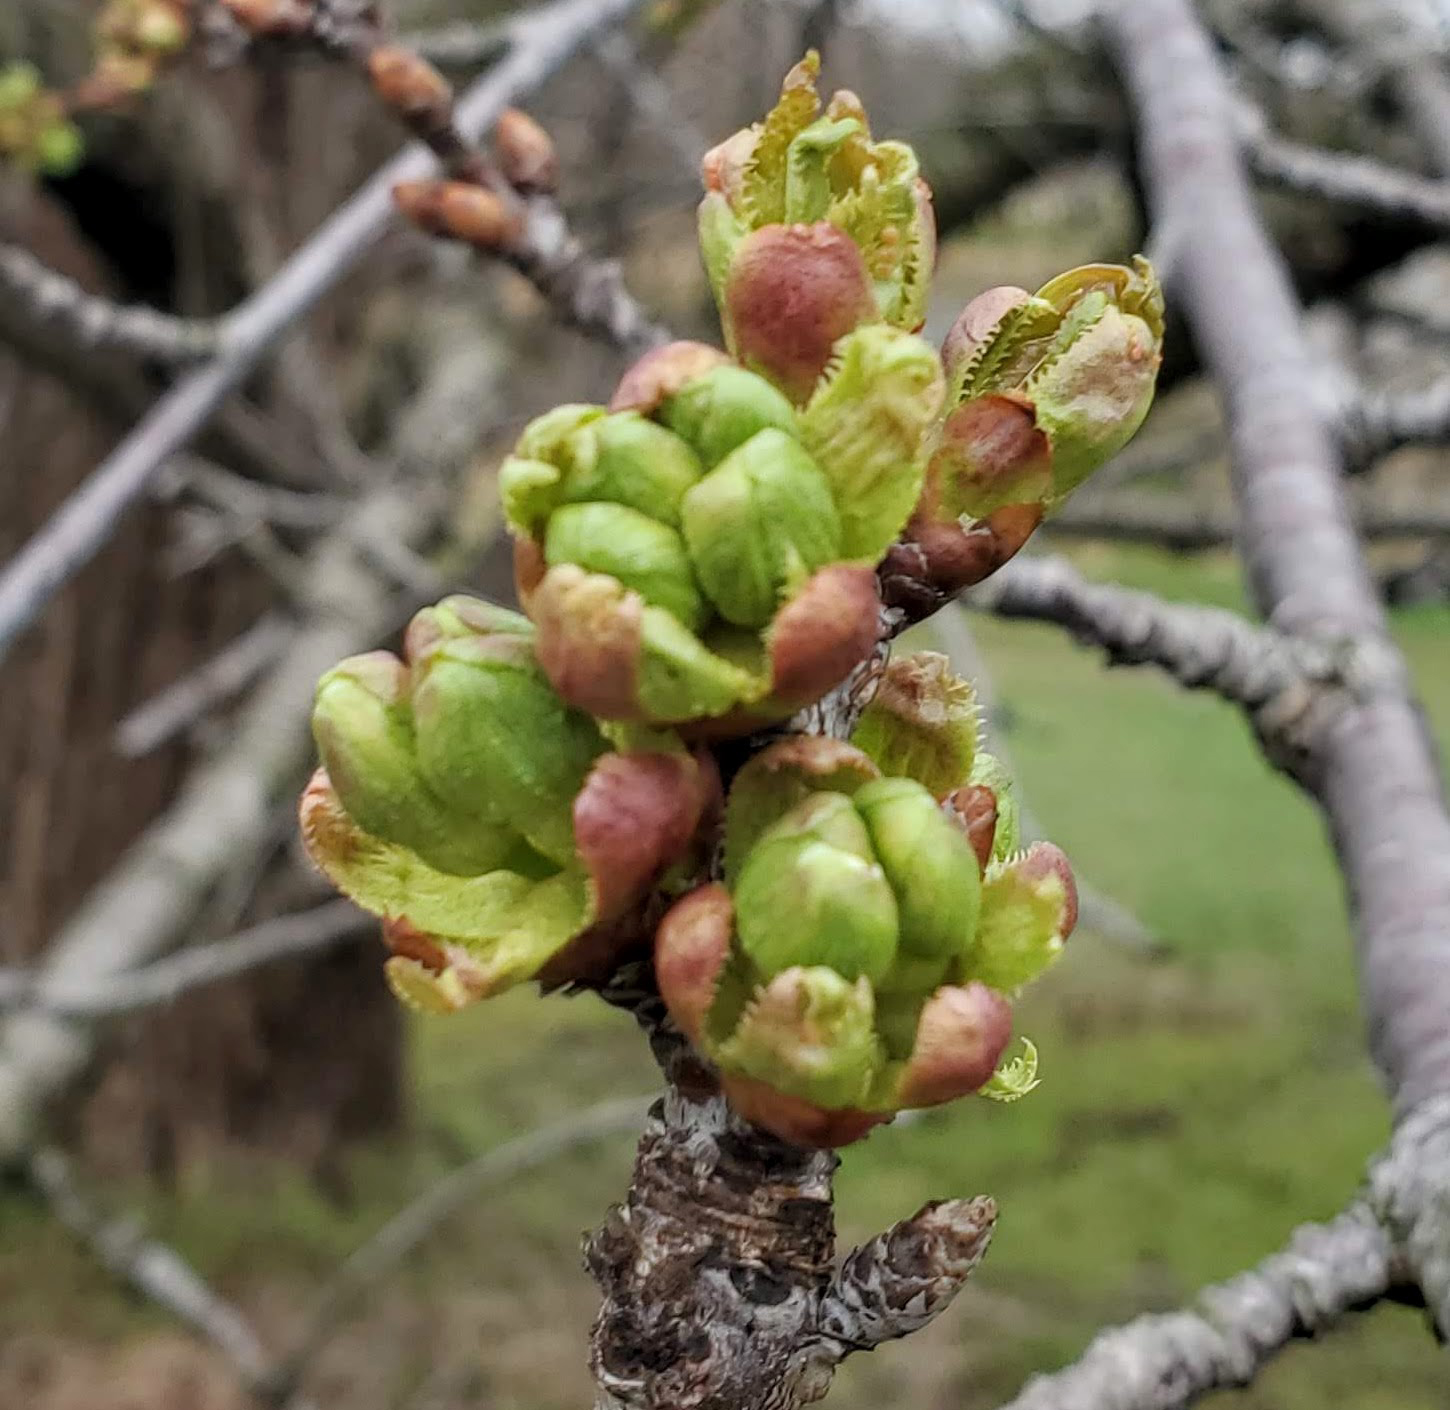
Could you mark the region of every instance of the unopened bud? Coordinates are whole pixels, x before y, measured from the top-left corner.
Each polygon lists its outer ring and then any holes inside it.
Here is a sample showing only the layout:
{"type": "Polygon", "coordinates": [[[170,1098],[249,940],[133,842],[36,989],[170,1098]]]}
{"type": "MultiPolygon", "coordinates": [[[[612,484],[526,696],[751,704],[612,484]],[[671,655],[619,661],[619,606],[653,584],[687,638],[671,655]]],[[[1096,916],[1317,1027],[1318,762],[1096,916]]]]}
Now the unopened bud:
{"type": "Polygon", "coordinates": [[[523,194],[545,193],[550,195],[558,189],[558,158],[554,142],[546,130],[534,119],[519,109],[509,107],[501,115],[495,128],[494,141],[499,167],[508,183],[523,194]]]}
{"type": "Polygon", "coordinates": [[[393,187],[394,202],[405,217],[427,233],[461,241],[484,251],[493,252],[506,248],[516,240],[522,227],[521,219],[498,195],[470,183],[454,181],[411,181],[399,183],[393,187]]]}
{"type": "Polygon", "coordinates": [[[398,45],[379,45],[369,54],[367,62],[368,74],[377,95],[399,118],[418,132],[433,132],[447,128],[451,122],[454,98],[452,85],[432,64],[408,48],[398,45]]]}
{"type": "Polygon", "coordinates": [[[313,0],[221,0],[222,5],[237,23],[252,36],[258,38],[279,38],[298,37],[308,33],[316,17],[316,7],[313,0]]]}

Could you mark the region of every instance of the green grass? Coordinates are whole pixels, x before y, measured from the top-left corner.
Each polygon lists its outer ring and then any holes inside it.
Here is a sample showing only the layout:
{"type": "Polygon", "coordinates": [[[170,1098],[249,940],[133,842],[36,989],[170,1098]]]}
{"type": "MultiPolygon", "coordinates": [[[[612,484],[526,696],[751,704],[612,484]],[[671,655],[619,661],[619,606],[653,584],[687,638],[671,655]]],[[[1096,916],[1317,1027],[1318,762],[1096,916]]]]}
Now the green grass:
{"type": "MultiPolygon", "coordinates": [[[[1103,1323],[1177,1305],[1204,1282],[1230,1276],[1282,1245],[1295,1224],[1342,1208],[1387,1129],[1387,1111],[1364,1053],[1341,886],[1317,811],[1264,764],[1240,715],[1214,698],[1183,693],[1148,671],[1111,671],[1052,628],[984,621],[974,625],[994,675],[1013,761],[1034,808],[1086,878],[1131,907],[1173,946],[1169,960],[1146,962],[1087,932],[1023,1007],[1020,1025],[1041,1047],[1043,1087],[1011,1108],[967,1102],[880,1133],[846,1154],[839,1186],[843,1237],[861,1237],[934,1197],[991,1191],[1003,1207],[997,1240],[970,1293],[925,1335],[849,1365],[830,1403],[977,1410],[1005,1399],[1026,1375],[1067,1361],[1103,1323]]],[[[155,1224],[281,1336],[310,1284],[412,1191],[475,1151],[605,1095],[648,1090],[653,1069],[629,1023],[595,1005],[518,994],[453,1020],[421,1022],[412,1035],[417,1098],[411,1143],[359,1157],[346,1209],[287,1178],[253,1189],[197,1187],[179,1202],[153,1201],[155,1224]]],[[[546,1407],[587,1403],[583,1347],[594,1294],[577,1261],[578,1235],[626,1185],[630,1142],[614,1139],[495,1193],[446,1231],[404,1281],[367,1309],[324,1369],[351,1410],[392,1405],[428,1364],[457,1362],[465,1386],[449,1404],[546,1407]]],[[[1224,1410],[1424,1410],[1443,1404],[1443,1366],[1416,1313],[1385,1307],[1315,1347],[1290,1351],[1252,1391],[1208,1402],[1224,1410]]],[[[161,1324],[131,1308],[18,1197],[1,1204],[0,1307],[17,1328],[55,1327],[104,1343],[125,1343],[161,1324]]],[[[1084,570],[1188,600],[1242,605],[1230,562],[1097,550],[1077,555],[1084,570]]],[[[1396,622],[1441,745],[1450,745],[1450,611],[1417,609],[1396,622]]]]}

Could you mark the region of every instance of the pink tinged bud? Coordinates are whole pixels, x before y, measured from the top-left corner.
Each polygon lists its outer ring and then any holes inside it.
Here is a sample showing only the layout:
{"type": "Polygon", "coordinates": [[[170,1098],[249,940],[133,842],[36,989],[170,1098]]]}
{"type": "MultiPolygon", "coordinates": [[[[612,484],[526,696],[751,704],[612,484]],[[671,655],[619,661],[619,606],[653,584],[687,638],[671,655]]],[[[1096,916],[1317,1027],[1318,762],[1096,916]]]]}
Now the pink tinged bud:
{"type": "Polygon", "coordinates": [[[874,1127],[890,1120],[889,1114],[850,1109],[844,1110],[827,1109],[795,1096],[781,1092],[761,1081],[736,1075],[725,1075],[722,1079],[722,1088],[735,1111],[746,1120],[791,1144],[817,1149],[835,1149],[851,1144],[863,1138],[874,1127]]]}
{"type": "Polygon", "coordinates": [[[655,939],[654,962],[657,986],[674,1022],[693,1042],[700,1043],[729,955],[733,925],[733,907],[728,891],[719,884],[706,885],[690,893],[672,906],[660,923],[655,939]]]}
{"type": "Polygon", "coordinates": [[[409,125],[426,130],[437,130],[452,121],[453,88],[439,71],[419,55],[404,47],[396,45],[379,45],[367,58],[368,73],[376,94],[399,117],[409,125]]]}
{"type": "Polygon", "coordinates": [[[546,130],[529,115],[516,108],[507,108],[501,115],[494,130],[494,144],[500,168],[506,180],[517,190],[526,194],[551,193],[557,190],[559,171],[555,144],[546,130]]]}
{"type": "Polygon", "coordinates": [[[970,784],[956,790],[947,801],[949,810],[964,831],[981,867],[985,869],[992,854],[998,816],[997,799],[992,790],[984,785],[970,784]]]}
{"type": "Polygon", "coordinates": [[[880,605],[874,572],[868,566],[832,565],[818,571],[780,611],[766,632],[771,671],[771,700],[783,714],[816,701],[839,682],[874,650],[879,632],[880,605]]]}
{"type": "Polygon", "coordinates": [[[945,986],[934,993],[922,1010],[912,1054],[901,1077],[896,1099],[899,1108],[937,1105],[980,1089],[992,1076],[1011,1037],[1012,1020],[1011,1005],[1002,994],[982,983],[975,982],[961,986],[945,986]]]}
{"type": "Polygon", "coordinates": [[[732,207],[738,206],[743,188],[745,172],[757,142],[757,131],[753,128],[745,128],[736,132],[706,153],[701,164],[701,177],[706,190],[721,193],[732,207]]]}
{"type": "Polygon", "coordinates": [[[877,315],[872,283],[859,248],[843,230],[823,221],[813,225],[768,225],[747,235],[735,250],[725,283],[723,312],[728,344],[740,361],[769,378],[797,404],[806,401],[829,362],[834,343],[863,322],[874,321],[877,315]]]}
{"type": "Polygon", "coordinates": [[[658,874],[688,851],[706,811],[718,794],[718,777],[712,764],[683,753],[610,753],[597,760],[573,806],[574,837],[578,852],[589,874],[594,913],[602,919],[611,919],[639,899],[658,874]]]}
{"type": "Polygon", "coordinates": [[[691,382],[718,367],[731,365],[731,360],[723,351],[706,344],[688,341],[676,341],[651,350],[625,372],[609,403],[609,411],[637,410],[647,415],[691,382]]]}

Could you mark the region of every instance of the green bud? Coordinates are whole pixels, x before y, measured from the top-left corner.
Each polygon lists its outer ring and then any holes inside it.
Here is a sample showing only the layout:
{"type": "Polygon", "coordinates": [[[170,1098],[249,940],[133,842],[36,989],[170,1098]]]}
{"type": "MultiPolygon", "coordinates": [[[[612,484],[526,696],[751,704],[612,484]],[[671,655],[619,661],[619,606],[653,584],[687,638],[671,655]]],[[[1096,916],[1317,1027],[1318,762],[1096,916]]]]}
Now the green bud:
{"type": "Polygon", "coordinates": [[[989,867],[982,889],[981,914],[976,946],[967,965],[970,977],[1004,993],[1013,994],[1056,960],[1077,919],[1077,896],[1071,869],[1063,853],[1052,844],[1039,842],[1011,860],[989,867]]]}
{"type": "Polygon", "coordinates": [[[813,794],[765,833],[743,864],[734,891],[738,932],[743,950],[765,975],[775,975],[795,965],[827,965],[848,979],[879,979],[890,967],[897,945],[897,906],[888,882],[872,858],[869,835],[848,799],[840,794],[813,794]]]}
{"type": "Polygon", "coordinates": [[[899,917],[900,943],[903,954],[940,959],[962,954],[971,948],[982,898],[978,861],[964,833],[942,813],[932,796],[923,786],[905,778],[884,778],[860,788],[853,801],[870,834],[872,849],[895,894],[899,917]]]}
{"type": "Polygon", "coordinates": [[[910,777],[926,787],[934,797],[943,798],[967,780],[972,770],[980,733],[980,719],[975,691],[970,683],[952,674],[947,657],[935,652],[921,652],[891,660],[882,674],[875,694],[862,713],[850,742],[870,756],[884,774],[910,777]]]}
{"type": "Polygon", "coordinates": [[[575,859],[570,808],[592,764],[605,745],[589,717],[566,707],[541,675],[527,638],[449,639],[439,644],[418,666],[413,702],[419,766],[432,791],[458,813],[521,832],[532,846],[561,866],[575,859]]]}
{"type": "Polygon", "coordinates": [[[797,442],[778,429],[763,430],[732,452],[684,496],[683,533],[702,586],[726,621],[742,626],[762,627],[772,619],[782,601],[798,589],[812,573],[840,556],[840,523],[829,487],[817,466],[797,442]]]}
{"type": "Polygon", "coordinates": [[[945,384],[936,352],[923,340],[888,326],[862,327],[836,344],[831,365],[801,416],[802,442],[825,474],[842,517],[842,553],[848,559],[876,563],[904,526],[921,492],[925,465],[925,436],[941,405],[945,384]]]}
{"type": "Polygon", "coordinates": [[[722,365],[691,381],[663,403],[659,410],[660,420],[693,448],[706,468],[712,468],[763,429],[774,428],[796,438],[800,432],[795,411],[788,400],[765,379],[739,366],[722,365]]]}
{"type": "Polygon", "coordinates": [[[1060,501],[1131,438],[1147,415],[1160,362],[1163,332],[1162,292],[1150,265],[1139,256],[1131,266],[1090,265],[1064,272],[1029,297],[1022,290],[994,289],[968,304],[942,349],[955,404],[1004,397],[1028,412],[1050,451],[1050,469],[1028,434],[1009,436],[998,422],[1009,413],[1004,405],[995,420],[971,415],[949,435],[938,458],[942,510],[983,515],[1004,504],[1036,499],[1050,506],[1060,501]],[[1050,483],[1038,484],[1041,474],[1050,475],[1050,483]]]}
{"type": "Polygon", "coordinates": [[[544,560],[551,566],[563,563],[574,564],[587,571],[608,575],[639,594],[645,602],[665,610],[689,630],[695,631],[704,625],[707,607],[699,591],[685,545],[678,532],[635,509],[608,502],[563,505],[549,517],[544,543],[544,560]]]}
{"type": "Polygon", "coordinates": [[[521,433],[514,452],[522,458],[554,462],[558,456],[565,442],[578,430],[603,418],[606,414],[604,407],[588,404],[562,404],[531,420],[521,433]]]}
{"type": "Polygon", "coordinates": [[[666,525],[679,526],[681,499],[704,471],[699,458],[680,436],[633,411],[618,412],[585,425],[568,438],[558,453],[566,471],[562,496],[564,503],[607,502],[628,506],[666,525]]]}
{"type": "Polygon", "coordinates": [[[728,1070],[769,1083],[801,1098],[829,1108],[854,1108],[863,1104],[884,1056],[881,1041],[873,1026],[874,1006],[871,988],[864,978],[851,982],[830,966],[809,966],[786,969],[758,992],[728,1040],[718,1047],[718,1059],[728,1070]]]}
{"type": "Polygon", "coordinates": [[[790,735],[762,749],[743,765],[731,784],[726,807],[723,866],[725,881],[733,883],[746,856],[768,830],[814,793],[850,795],[880,774],[871,760],[851,744],[821,736],[790,735]]]}
{"type": "Polygon", "coordinates": [[[407,669],[387,652],[377,652],[347,659],[323,676],[318,686],[312,721],[319,752],[342,804],[360,828],[378,838],[412,849],[441,871],[471,876],[502,865],[518,848],[514,832],[454,814],[429,788],[417,764],[410,714],[404,694],[407,669]]]}

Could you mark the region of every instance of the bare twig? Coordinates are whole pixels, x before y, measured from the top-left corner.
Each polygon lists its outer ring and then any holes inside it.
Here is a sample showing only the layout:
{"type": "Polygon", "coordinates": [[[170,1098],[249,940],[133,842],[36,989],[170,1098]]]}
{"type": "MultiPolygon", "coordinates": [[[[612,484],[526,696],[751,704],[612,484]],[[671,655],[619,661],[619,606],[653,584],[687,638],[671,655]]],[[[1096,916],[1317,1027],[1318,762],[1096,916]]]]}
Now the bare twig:
{"type": "Polygon", "coordinates": [[[635,43],[626,33],[616,31],[602,37],[595,46],[595,52],[614,75],[640,114],[650,122],[677,153],[683,165],[693,177],[711,144],[679,111],[669,87],[659,75],[641,56],[635,43]]]}
{"type": "Polygon", "coordinates": [[[147,307],[122,305],[88,291],[73,280],[53,270],[21,246],[0,241],[0,297],[26,304],[35,319],[59,325],[83,347],[117,349],[170,365],[188,364],[213,355],[218,345],[218,326],[214,321],[176,317],[147,307]]]}
{"type": "Polygon", "coordinates": [[[373,929],[377,923],[346,900],[333,900],[301,913],[264,921],[230,938],[189,949],[139,969],[109,977],[102,987],[73,981],[61,986],[31,973],[0,970],[0,1007],[25,1006],[59,1017],[94,1019],[118,1016],[173,1002],[192,989],[226,980],[270,963],[317,952],[373,929]]]}
{"type": "MultiPolygon", "coordinates": [[[[365,496],[338,531],[319,543],[306,560],[299,630],[235,722],[225,746],[191,773],[172,805],[141,835],[111,874],[91,892],[45,952],[40,979],[43,986],[94,988],[149,962],[174,946],[219,879],[264,847],[272,837],[276,802],[300,782],[312,750],[306,727],[317,679],[340,658],[368,648],[397,624],[398,599],[356,548],[356,539],[387,532],[409,546],[427,543],[447,522],[451,497],[419,492],[419,485],[445,482],[497,416],[498,350],[464,311],[435,338],[421,394],[405,410],[392,439],[391,452],[409,473],[365,496]]],[[[0,1021],[0,1165],[20,1159],[33,1140],[51,1096],[83,1071],[94,1050],[94,1032],[81,1021],[23,1010],[0,1021]]]]}
{"type": "Polygon", "coordinates": [[[279,615],[265,615],[199,667],[129,713],[116,727],[115,746],[124,757],[137,758],[147,755],[196,724],[221,705],[238,695],[275,659],[293,632],[293,626],[279,615]]]}
{"type": "Polygon", "coordinates": [[[1402,445],[1411,444],[1443,445],[1450,442],[1450,378],[1444,378],[1418,390],[1397,392],[1365,388],[1341,407],[1342,429],[1347,445],[1359,462],[1368,464],[1376,457],[1402,445]]]}
{"type": "Polygon", "coordinates": [[[1300,641],[1222,609],[1172,603],[1143,592],[1087,581],[1064,559],[1021,556],[971,592],[969,603],[1002,616],[1052,622],[1070,629],[1080,640],[1103,647],[1114,664],[1155,664],[1187,688],[1209,690],[1246,709],[1277,762],[1296,767],[1310,748],[1352,667],[1348,655],[1324,644],[1300,641]]]}
{"type": "Polygon", "coordinates": [[[1243,104],[1235,110],[1238,133],[1251,169],[1261,178],[1289,188],[1397,219],[1414,221],[1439,230],[1450,229],[1450,182],[1426,177],[1387,164],[1373,157],[1307,146],[1271,132],[1262,114],[1243,104]]]}
{"type": "Polygon", "coordinates": [[[642,1096],[604,1101],[489,1150],[443,1178],[398,1213],[347,1258],[318,1293],[303,1318],[303,1326],[276,1379],[284,1405],[318,1354],[336,1333],[349,1311],[369,1288],[398,1269],[428,1238],[471,1206],[481,1192],[507,1182],[579,1148],[640,1127],[651,1098],[642,1096]]]}
{"type": "Polygon", "coordinates": [[[1223,387],[1245,556],[1256,598],[1278,628],[1330,652],[1348,652],[1351,688],[1313,733],[1312,768],[1304,775],[1326,809],[1354,908],[1370,1044],[1402,1116],[1450,1087],[1450,950],[1450,829],[1435,756],[1354,531],[1337,450],[1313,397],[1315,370],[1285,267],[1258,221],[1233,135],[1231,104],[1211,48],[1186,0],[1122,0],[1105,13],[1109,39],[1137,106],[1146,180],[1155,216],[1182,231],[1176,288],[1205,359],[1223,387]]]}
{"type": "MultiPolygon", "coordinates": [[[[1146,543],[1178,550],[1204,550],[1234,543],[1238,519],[1231,510],[1198,506],[1167,496],[1093,493],[1079,502],[1071,502],[1043,525],[1044,537],[1079,538],[1146,543]]],[[[1354,508],[1355,525],[1366,538],[1375,541],[1445,537],[1450,534],[1450,504],[1421,504],[1400,508],[1371,503],[1354,508]]],[[[1450,396],[1446,396],[1446,415],[1450,419],[1450,396]]]]}
{"type": "MultiPolygon", "coordinates": [[[[120,515],[144,492],[163,463],[191,439],[262,358],[368,251],[393,218],[392,189],[397,183],[430,175],[434,158],[423,148],[413,147],[383,168],[318,231],[269,283],[225,319],[218,355],[180,381],[0,574],[0,657],[58,590],[108,539],[120,515]]],[[[626,18],[643,0],[557,0],[556,4],[520,15],[511,25],[508,57],[469,90],[456,108],[459,129],[474,139],[493,124],[505,107],[541,83],[605,28],[626,18]]],[[[588,263],[551,202],[531,220],[524,268],[546,290],[575,300],[582,322],[619,333],[622,344],[637,340],[648,323],[622,294],[612,271],[588,263]]]]}
{"type": "Polygon", "coordinates": [[[199,1333],[227,1357],[247,1391],[263,1405],[275,1405],[273,1362],[262,1342],[240,1311],[213,1291],[174,1249],[146,1237],[134,1222],[124,1219],[109,1220],[92,1208],[76,1187],[66,1158],[55,1150],[41,1150],[28,1160],[27,1173],[31,1184],[45,1199],[60,1222],[90,1249],[108,1271],[199,1333]]]}
{"type": "Polygon", "coordinates": [[[281,528],[308,531],[326,528],[338,522],[344,506],[338,497],[325,493],[299,491],[248,479],[191,455],[181,454],[172,458],[163,469],[155,487],[159,499],[169,500],[186,493],[248,526],[261,522],[281,528]]]}
{"type": "Polygon", "coordinates": [[[1369,1207],[1358,1203],[1327,1225],[1307,1225],[1296,1231],[1287,1248],[1235,1279],[1203,1290],[1192,1309],[1144,1317],[1098,1336],[1075,1364],[1055,1374],[1035,1378],[1004,1410],[1177,1410],[1212,1390],[1249,1384],[1270,1358],[1295,1338],[1326,1331],[1347,1314],[1376,1302],[1390,1287],[1395,1273],[1391,1240],[1369,1207]]]}

